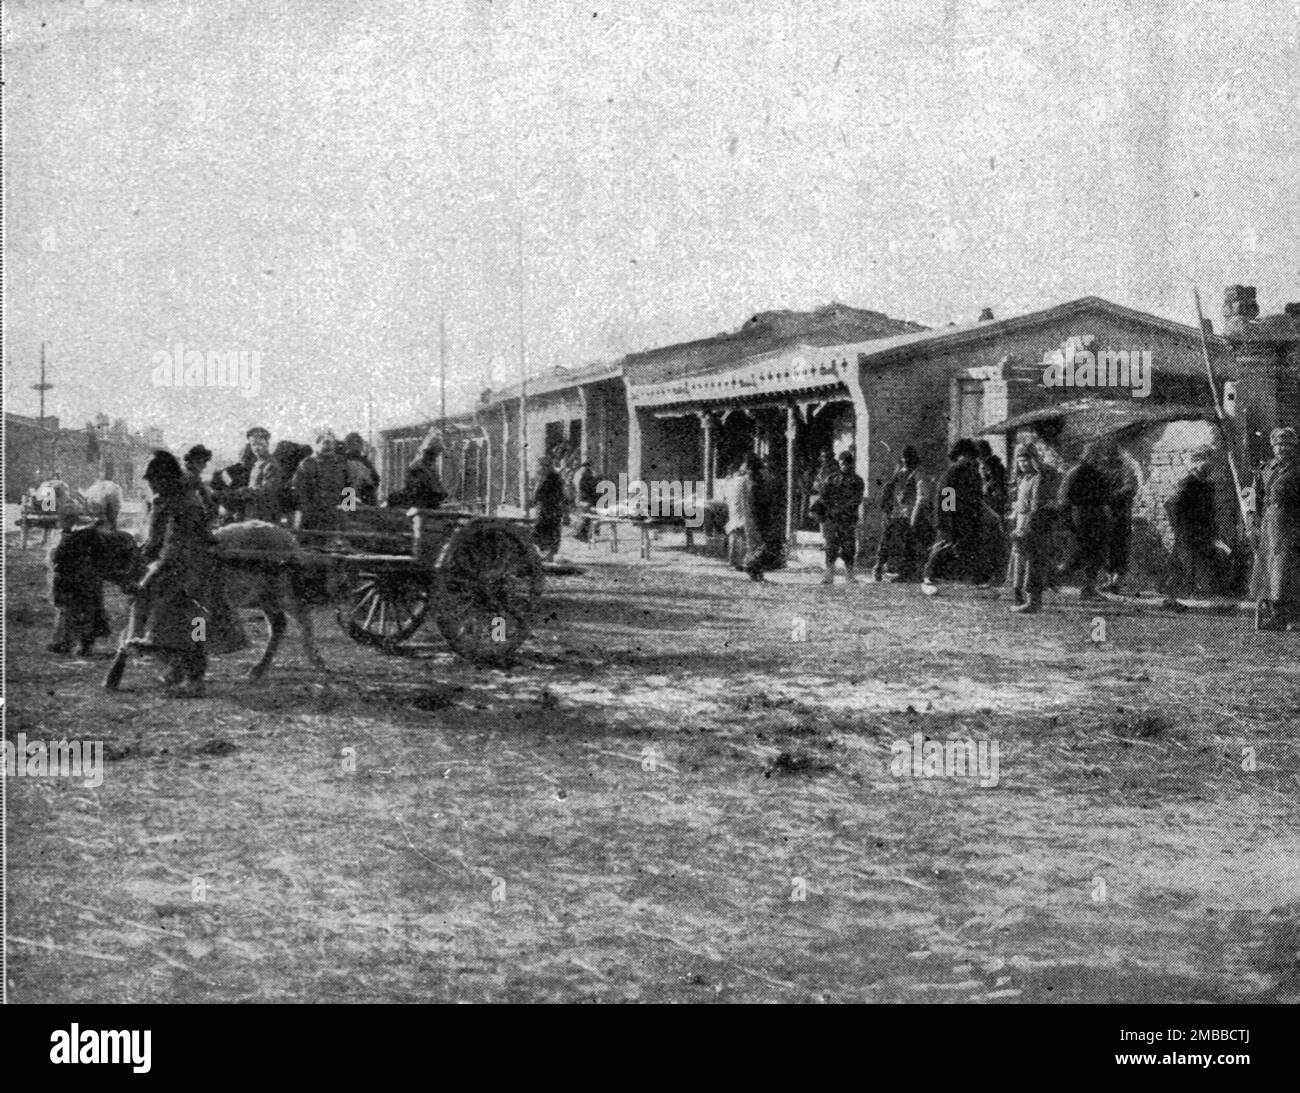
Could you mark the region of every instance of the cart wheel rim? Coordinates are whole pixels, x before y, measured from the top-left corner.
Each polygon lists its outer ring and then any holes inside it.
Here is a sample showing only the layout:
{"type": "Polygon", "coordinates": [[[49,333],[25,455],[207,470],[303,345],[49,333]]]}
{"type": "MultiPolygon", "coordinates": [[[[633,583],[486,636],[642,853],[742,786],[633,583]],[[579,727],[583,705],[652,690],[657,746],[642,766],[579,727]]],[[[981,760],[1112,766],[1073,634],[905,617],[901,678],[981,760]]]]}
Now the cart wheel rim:
{"type": "Polygon", "coordinates": [[[532,549],[507,532],[494,528],[477,528],[453,544],[440,564],[436,616],[437,627],[455,652],[475,662],[498,663],[507,660],[528,637],[540,593],[541,571],[532,549]]]}
{"type": "Polygon", "coordinates": [[[430,602],[430,589],[405,577],[400,578],[379,574],[362,574],[346,594],[336,613],[339,625],[352,640],[388,651],[395,649],[415,635],[426,618],[430,602]]]}

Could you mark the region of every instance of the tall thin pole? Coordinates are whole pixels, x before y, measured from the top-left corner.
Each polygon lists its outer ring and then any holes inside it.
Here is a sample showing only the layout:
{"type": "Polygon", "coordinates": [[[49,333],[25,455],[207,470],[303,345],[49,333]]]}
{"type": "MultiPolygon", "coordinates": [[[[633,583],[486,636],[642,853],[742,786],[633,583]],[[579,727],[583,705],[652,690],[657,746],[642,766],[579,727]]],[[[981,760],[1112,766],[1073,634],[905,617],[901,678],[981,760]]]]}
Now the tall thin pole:
{"type": "Polygon", "coordinates": [[[526,414],[526,354],[524,324],[524,305],[525,277],[522,218],[517,223],[518,267],[518,314],[517,318],[519,350],[520,408],[519,479],[522,511],[525,519],[529,518],[530,504],[527,488],[528,440],[526,414]]]}
{"type": "Polygon", "coordinates": [[[1211,359],[1199,291],[1193,287],[1201,347],[1217,421],[1225,446],[1225,453],[1231,474],[1244,528],[1249,531],[1251,523],[1234,454],[1234,441],[1227,428],[1226,418],[1219,394],[1218,384],[1211,359]]]}
{"type": "Polygon", "coordinates": [[[440,427],[445,431],[446,419],[446,372],[447,368],[446,351],[446,340],[445,309],[440,310],[439,329],[440,361],[440,427]]]}
{"type": "Polygon", "coordinates": [[[46,345],[42,341],[40,352],[40,383],[32,386],[39,391],[40,467],[40,475],[43,481],[48,477],[48,439],[46,427],[45,392],[54,386],[46,381],[46,345]]]}

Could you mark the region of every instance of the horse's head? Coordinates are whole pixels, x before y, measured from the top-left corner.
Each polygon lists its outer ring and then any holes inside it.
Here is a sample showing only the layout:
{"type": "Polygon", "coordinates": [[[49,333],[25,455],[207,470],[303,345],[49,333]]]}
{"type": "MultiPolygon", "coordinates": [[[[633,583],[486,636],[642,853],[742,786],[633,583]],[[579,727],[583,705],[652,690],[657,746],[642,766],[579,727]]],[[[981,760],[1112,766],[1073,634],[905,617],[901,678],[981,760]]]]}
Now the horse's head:
{"type": "Polygon", "coordinates": [[[128,532],[96,528],[96,534],[99,540],[99,550],[100,568],[104,578],[121,586],[128,587],[137,583],[144,575],[146,568],[142,553],[135,538],[128,532]]]}
{"type": "Polygon", "coordinates": [[[98,525],[65,531],[49,556],[52,602],[57,605],[68,604],[106,580],[127,588],[144,576],[144,562],[135,539],[128,532],[103,530],[98,525]]]}

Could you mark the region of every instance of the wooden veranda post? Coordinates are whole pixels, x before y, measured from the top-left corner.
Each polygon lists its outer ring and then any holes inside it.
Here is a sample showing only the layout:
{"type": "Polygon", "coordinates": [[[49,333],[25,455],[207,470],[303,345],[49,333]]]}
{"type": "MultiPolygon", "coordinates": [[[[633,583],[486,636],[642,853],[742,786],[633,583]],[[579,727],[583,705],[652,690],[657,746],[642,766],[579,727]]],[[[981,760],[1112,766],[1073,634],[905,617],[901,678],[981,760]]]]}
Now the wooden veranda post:
{"type": "Polygon", "coordinates": [[[794,515],[795,491],[795,451],[798,423],[798,411],[792,402],[786,406],[786,501],[785,536],[788,553],[792,555],[796,549],[794,515]]]}
{"type": "Polygon", "coordinates": [[[713,501],[715,485],[714,464],[714,452],[715,448],[714,425],[712,414],[707,411],[702,411],[700,415],[703,443],[703,453],[705,492],[705,500],[713,501]]]}

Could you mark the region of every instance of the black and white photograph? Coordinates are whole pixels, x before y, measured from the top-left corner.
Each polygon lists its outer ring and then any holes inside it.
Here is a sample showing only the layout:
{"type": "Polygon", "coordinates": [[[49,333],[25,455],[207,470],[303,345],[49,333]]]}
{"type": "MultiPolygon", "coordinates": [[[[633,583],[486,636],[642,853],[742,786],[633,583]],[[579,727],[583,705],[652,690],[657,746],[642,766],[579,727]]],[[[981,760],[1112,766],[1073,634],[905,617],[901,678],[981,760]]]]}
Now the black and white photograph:
{"type": "MultiPolygon", "coordinates": [[[[1252,1013],[1300,999],[1300,3],[962,0],[588,0],[7,0],[4,6],[4,998],[16,1005],[763,1004],[1205,1006],[1206,1019],[1108,1018],[1088,1042],[1110,1068],[1250,1069],[1252,1013]]],[[[52,1062],[148,1067],[149,1041],[80,1023],[35,1046],[52,1062]]]]}

